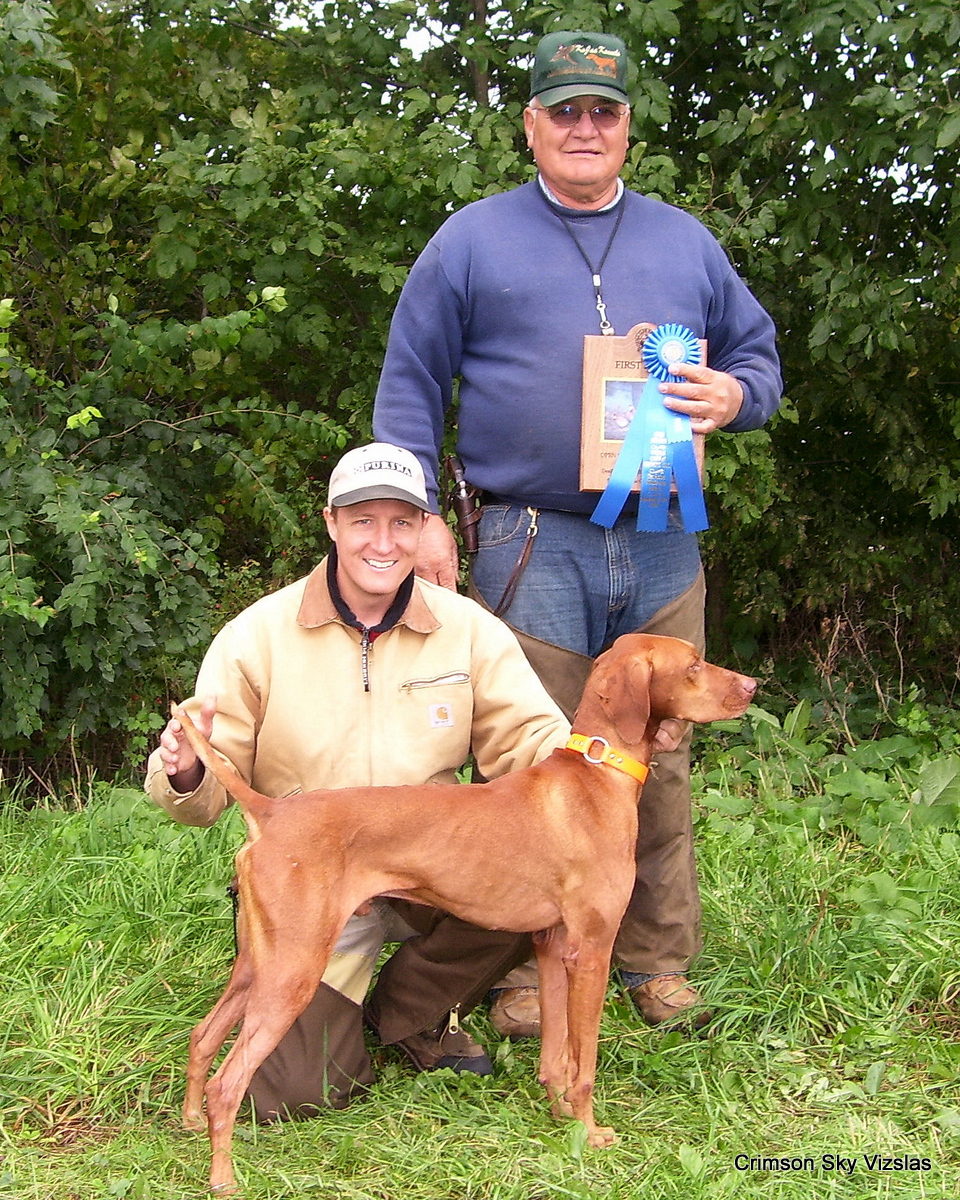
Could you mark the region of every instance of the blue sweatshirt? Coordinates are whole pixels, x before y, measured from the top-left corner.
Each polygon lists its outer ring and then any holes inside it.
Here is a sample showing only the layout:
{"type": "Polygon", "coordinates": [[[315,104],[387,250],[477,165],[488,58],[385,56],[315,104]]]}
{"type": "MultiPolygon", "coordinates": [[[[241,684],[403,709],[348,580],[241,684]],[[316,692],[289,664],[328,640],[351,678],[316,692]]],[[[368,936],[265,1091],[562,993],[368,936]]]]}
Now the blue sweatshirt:
{"type": "Polygon", "coordinates": [[[592,264],[599,263],[623,205],[623,216],[602,271],[602,296],[615,334],[623,335],[640,322],[683,324],[708,343],[708,365],[734,376],[744,388],[743,405],[727,431],[743,432],[761,426],[778,407],[781,385],[773,322],[733,269],[720,245],[697,219],[676,208],[628,190],[613,208],[599,213],[558,207],[533,182],[466,206],[445,221],[414,264],[396,307],[375,404],[374,436],[409,449],[422,460],[432,501],[437,493],[436,467],[446,416],[458,377],[458,450],[470,483],[507,502],[577,512],[593,512],[598,493],[578,490],[583,335],[601,333],[591,273],[559,212],[569,221],[592,264]]]}

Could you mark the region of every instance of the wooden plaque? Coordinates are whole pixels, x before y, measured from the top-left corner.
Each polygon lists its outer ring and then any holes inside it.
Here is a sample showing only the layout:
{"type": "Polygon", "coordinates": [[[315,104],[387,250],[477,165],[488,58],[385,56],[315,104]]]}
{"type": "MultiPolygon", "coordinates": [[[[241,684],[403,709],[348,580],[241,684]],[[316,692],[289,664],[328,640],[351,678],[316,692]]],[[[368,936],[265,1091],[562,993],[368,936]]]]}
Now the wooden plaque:
{"type": "MultiPolygon", "coordinates": [[[[580,472],[580,489],[586,491],[603,491],[607,484],[649,373],[642,363],[642,346],[647,336],[656,326],[650,323],[638,323],[623,337],[590,335],[584,337],[580,472]]],[[[705,437],[701,434],[693,434],[694,449],[702,481],[705,437]]],[[[704,364],[706,360],[707,344],[701,339],[700,344],[704,364]]],[[[638,479],[631,490],[639,491],[638,479]]]]}

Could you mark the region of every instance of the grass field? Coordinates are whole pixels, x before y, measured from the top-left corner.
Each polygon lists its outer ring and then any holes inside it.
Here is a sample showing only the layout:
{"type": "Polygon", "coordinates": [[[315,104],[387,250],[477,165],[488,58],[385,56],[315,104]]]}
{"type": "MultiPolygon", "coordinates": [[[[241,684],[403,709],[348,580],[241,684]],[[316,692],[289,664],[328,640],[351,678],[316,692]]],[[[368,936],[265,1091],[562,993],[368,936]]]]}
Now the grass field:
{"type": "MultiPolygon", "coordinates": [[[[620,1136],[608,1151],[584,1148],[580,1125],[553,1122],[536,1082],[536,1046],[499,1042],[481,1011],[470,1022],[497,1061],[494,1079],[414,1075],[394,1051],[377,1050],[379,1081],[368,1098],[344,1112],[274,1129],[238,1128],[236,1163],[250,1200],[552,1200],[562,1198],[689,1200],[710,1197],[950,1197],[960,1195],[960,963],[960,840],[950,786],[954,753],[906,743],[870,760],[831,751],[797,719],[789,729],[769,719],[733,749],[709,751],[697,780],[698,837],[706,942],[695,976],[716,1012],[708,1034],[691,1038],[645,1029],[611,984],[602,1030],[597,1112],[620,1136]]],[[[176,827],[136,791],[97,785],[81,807],[28,809],[10,795],[0,810],[0,1200],[167,1200],[205,1195],[207,1140],[177,1128],[187,1036],[226,982],[232,951],[230,911],[224,889],[243,827],[234,813],[210,831],[176,827]]]]}

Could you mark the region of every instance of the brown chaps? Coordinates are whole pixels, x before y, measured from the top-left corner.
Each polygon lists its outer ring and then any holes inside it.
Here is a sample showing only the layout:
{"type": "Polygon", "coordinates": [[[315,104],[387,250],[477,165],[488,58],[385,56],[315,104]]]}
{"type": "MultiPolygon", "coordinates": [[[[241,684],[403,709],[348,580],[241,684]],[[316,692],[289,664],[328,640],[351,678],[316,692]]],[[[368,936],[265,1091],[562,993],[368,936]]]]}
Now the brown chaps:
{"type": "MultiPolygon", "coordinates": [[[[391,1044],[439,1025],[455,1007],[464,1017],[505,973],[532,955],[531,935],[485,930],[435,909],[397,899],[388,903],[417,933],[398,947],[382,967],[365,1006],[368,1019],[383,1044],[391,1044]]],[[[363,1036],[364,1008],[322,982],[313,1000],[255,1074],[248,1091],[260,1120],[313,1115],[322,1107],[341,1108],[367,1089],[375,1077],[363,1036]]]]}

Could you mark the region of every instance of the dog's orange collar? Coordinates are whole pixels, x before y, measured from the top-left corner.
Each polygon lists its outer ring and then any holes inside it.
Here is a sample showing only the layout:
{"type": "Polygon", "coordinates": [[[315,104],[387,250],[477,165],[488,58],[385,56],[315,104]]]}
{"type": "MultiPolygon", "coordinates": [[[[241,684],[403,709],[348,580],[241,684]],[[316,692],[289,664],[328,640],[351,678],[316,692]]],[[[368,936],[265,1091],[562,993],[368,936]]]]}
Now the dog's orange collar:
{"type": "Polygon", "coordinates": [[[644,783],[649,773],[649,768],[644,764],[612,748],[607,740],[601,737],[578,734],[572,734],[564,747],[583,755],[588,762],[599,765],[603,764],[608,765],[637,779],[640,783],[644,783]]]}

